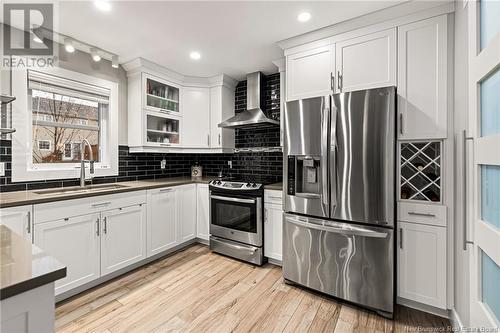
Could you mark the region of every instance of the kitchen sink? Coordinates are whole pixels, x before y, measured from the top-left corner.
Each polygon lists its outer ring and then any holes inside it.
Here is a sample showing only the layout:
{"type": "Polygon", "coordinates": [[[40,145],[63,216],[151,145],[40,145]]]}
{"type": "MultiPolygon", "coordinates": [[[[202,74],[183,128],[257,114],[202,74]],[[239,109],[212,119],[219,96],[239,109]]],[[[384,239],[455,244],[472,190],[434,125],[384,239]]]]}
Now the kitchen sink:
{"type": "Polygon", "coordinates": [[[90,185],[82,187],[59,188],[55,189],[43,190],[34,192],[34,193],[42,195],[70,194],[86,193],[104,190],[108,190],[119,189],[128,187],[127,185],[115,184],[105,184],[103,185],[90,185]]]}

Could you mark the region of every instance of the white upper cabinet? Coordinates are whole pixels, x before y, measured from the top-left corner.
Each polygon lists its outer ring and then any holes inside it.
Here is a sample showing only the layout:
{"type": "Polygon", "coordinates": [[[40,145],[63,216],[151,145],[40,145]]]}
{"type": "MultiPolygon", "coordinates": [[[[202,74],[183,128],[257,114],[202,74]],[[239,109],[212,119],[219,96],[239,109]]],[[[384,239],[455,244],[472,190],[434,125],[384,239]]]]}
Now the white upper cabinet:
{"type": "Polygon", "coordinates": [[[196,184],[189,184],[176,187],[176,198],[178,213],[177,225],[178,233],[178,243],[180,243],[196,238],[197,210],[197,193],[196,184]]]}
{"type": "Polygon", "coordinates": [[[444,309],[446,309],[446,248],[446,228],[413,223],[398,222],[398,296],[407,299],[444,309]]]}
{"type": "Polygon", "coordinates": [[[55,293],[59,294],[89,282],[100,277],[100,231],[99,229],[100,213],[95,213],[74,217],[65,218],[43,223],[35,224],[34,237],[34,244],[48,253],[67,267],[67,274],[65,278],[56,281],[55,286],[55,293]]]}
{"type": "Polygon", "coordinates": [[[447,88],[448,59],[447,16],[443,15],[398,27],[398,85],[399,135],[400,139],[420,139],[447,138],[447,101],[448,97],[447,88]]]}
{"type": "Polygon", "coordinates": [[[101,213],[101,274],[104,275],[126,267],[145,258],[146,258],[146,210],[144,204],[137,205],[108,211],[101,213]]]}
{"type": "Polygon", "coordinates": [[[209,148],[211,139],[210,134],[210,88],[188,87],[184,87],[182,90],[181,100],[183,111],[182,146],[186,148],[209,148]]]}
{"type": "Polygon", "coordinates": [[[225,85],[210,88],[210,107],[211,111],[210,126],[210,148],[235,148],[235,130],[231,129],[223,128],[218,127],[218,124],[234,115],[235,111],[235,93],[234,88],[230,88],[225,85]]]}
{"type": "Polygon", "coordinates": [[[306,98],[327,95],[332,93],[332,77],[334,71],[335,61],[335,45],[327,45],[287,55],[286,58],[286,100],[289,101],[306,98]]]}
{"type": "Polygon", "coordinates": [[[128,82],[128,143],[131,152],[208,152],[221,152],[225,149],[234,149],[234,130],[218,128],[218,124],[234,115],[234,94],[237,81],[225,75],[218,75],[210,78],[188,77],[172,71],[143,59],[139,58],[122,65],[127,72],[128,82]]]}
{"type": "Polygon", "coordinates": [[[354,38],[336,43],[336,70],[334,74],[336,79],[337,92],[346,92],[381,87],[392,86],[396,86],[396,28],[390,29],[354,38]]]}
{"type": "Polygon", "coordinates": [[[148,190],[147,198],[148,204],[147,229],[147,257],[169,249],[173,247],[177,244],[177,213],[175,188],[172,187],[152,190],[148,190]]]}
{"type": "Polygon", "coordinates": [[[22,236],[26,239],[32,242],[32,234],[33,225],[32,212],[32,208],[31,204],[26,206],[22,206],[9,208],[4,208],[0,210],[0,224],[7,226],[10,230],[22,236]]]}

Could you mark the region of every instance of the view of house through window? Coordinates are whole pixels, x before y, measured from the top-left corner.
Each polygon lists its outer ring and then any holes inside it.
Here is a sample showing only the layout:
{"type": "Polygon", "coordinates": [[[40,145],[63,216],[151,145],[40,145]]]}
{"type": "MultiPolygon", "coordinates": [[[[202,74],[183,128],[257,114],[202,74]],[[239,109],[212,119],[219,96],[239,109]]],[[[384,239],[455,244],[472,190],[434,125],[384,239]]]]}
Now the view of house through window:
{"type": "MultiPolygon", "coordinates": [[[[81,91],[55,85],[45,82],[38,82],[30,79],[29,90],[29,95],[31,99],[32,113],[32,160],[34,164],[45,163],[73,163],[81,161],[80,148],[82,140],[87,139],[92,146],[93,160],[99,161],[99,155],[101,139],[102,120],[108,112],[109,101],[107,96],[100,96],[89,92],[81,91]]],[[[90,159],[88,148],[84,157],[90,159]]]]}

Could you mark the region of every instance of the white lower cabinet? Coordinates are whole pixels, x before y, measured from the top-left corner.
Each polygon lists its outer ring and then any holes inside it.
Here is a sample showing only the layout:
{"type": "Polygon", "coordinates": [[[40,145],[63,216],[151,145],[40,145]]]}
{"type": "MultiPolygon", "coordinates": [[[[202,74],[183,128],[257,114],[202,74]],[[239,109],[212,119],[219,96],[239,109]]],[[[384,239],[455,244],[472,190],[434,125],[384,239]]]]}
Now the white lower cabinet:
{"type": "Polygon", "coordinates": [[[180,243],[196,238],[197,212],[197,191],[196,184],[190,184],[186,185],[183,185],[176,188],[177,213],[178,241],[180,243]]]}
{"type": "MultiPolygon", "coordinates": [[[[67,277],[56,281],[55,288],[56,295],[64,292],[96,279],[100,276],[100,258],[99,213],[94,213],[86,215],[61,219],[45,223],[35,224],[34,235],[34,243],[39,247],[57,259],[67,267],[67,277]]],[[[122,247],[129,245],[123,243],[122,247]]]]}
{"type": "Polygon", "coordinates": [[[210,201],[209,194],[209,189],[208,184],[197,184],[197,229],[197,238],[203,239],[208,241],[209,237],[209,205],[210,201]]]}
{"type": "Polygon", "coordinates": [[[398,296],[403,298],[439,308],[446,309],[447,304],[446,299],[446,228],[442,227],[412,223],[398,222],[398,296]]]}
{"type": "Polygon", "coordinates": [[[33,226],[32,215],[32,208],[32,205],[23,206],[7,208],[0,209],[0,224],[7,226],[8,228],[32,242],[32,230],[33,226]]]}
{"type": "Polygon", "coordinates": [[[105,275],[130,265],[146,258],[146,212],[145,205],[139,203],[139,205],[112,210],[101,213],[101,274],[105,275]]]}
{"type": "Polygon", "coordinates": [[[265,201],[264,206],[264,254],[266,257],[280,261],[282,261],[282,222],[283,216],[282,205],[278,204],[266,203],[265,201]]]}
{"type": "Polygon", "coordinates": [[[175,187],[169,187],[152,190],[148,190],[147,195],[148,206],[147,229],[147,255],[148,257],[171,248],[177,244],[177,233],[176,226],[177,216],[175,187]]]}

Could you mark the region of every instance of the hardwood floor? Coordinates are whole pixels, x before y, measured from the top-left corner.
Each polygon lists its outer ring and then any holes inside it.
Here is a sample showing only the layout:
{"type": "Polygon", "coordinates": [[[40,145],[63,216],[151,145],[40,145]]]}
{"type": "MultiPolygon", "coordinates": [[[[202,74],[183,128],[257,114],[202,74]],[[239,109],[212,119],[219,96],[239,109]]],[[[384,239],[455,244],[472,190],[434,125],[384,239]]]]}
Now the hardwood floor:
{"type": "Polygon", "coordinates": [[[397,307],[394,321],[385,319],[373,313],[300,288],[284,284],[280,267],[268,264],[263,267],[257,267],[211,253],[206,246],[194,245],[171,256],[148,265],[58,304],[56,310],[56,332],[249,332],[405,332],[422,330],[423,327],[446,327],[450,325],[448,320],[404,307],[397,307]]]}

